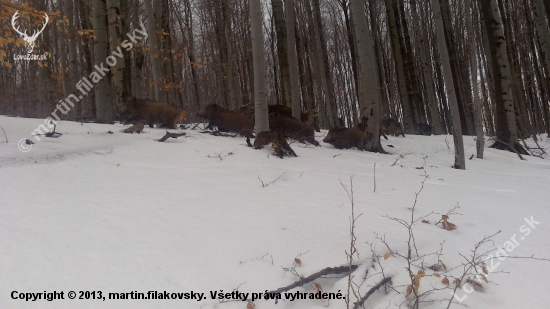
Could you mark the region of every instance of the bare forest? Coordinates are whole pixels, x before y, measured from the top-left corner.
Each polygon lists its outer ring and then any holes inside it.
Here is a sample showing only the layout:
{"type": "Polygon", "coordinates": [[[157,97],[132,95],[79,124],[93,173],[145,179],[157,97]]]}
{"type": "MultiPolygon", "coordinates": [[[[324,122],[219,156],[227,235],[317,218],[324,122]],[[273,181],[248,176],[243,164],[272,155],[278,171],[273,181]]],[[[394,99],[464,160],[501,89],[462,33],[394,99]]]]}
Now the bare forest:
{"type": "Polygon", "coordinates": [[[363,149],[383,153],[377,129],[390,118],[403,126],[403,134],[453,134],[456,168],[465,169],[462,135],[478,136],[478,158],[483,156],[483,136],[490,136],[490,147],[528,154],[521,140],[550,132],[550,5],[545,0],[458,0],[270,0],[127,0],[42,0],[20,1],[1,0],[0,5],[0,114],[34,118],[49,118],[56,109],[61,120],[113,123],[129,97],[146,98],[162,102],[185,113],[185,122],[199,122],[198,112],[212,103],[234,112],[249,104],[256,107],[256,134],[267,129],[267,105],[282,105],[291,108],[295,118],[302,112],[309,112],[309,123],[322,129],[352,127],[363,124],[368,133],[363,149]]]}

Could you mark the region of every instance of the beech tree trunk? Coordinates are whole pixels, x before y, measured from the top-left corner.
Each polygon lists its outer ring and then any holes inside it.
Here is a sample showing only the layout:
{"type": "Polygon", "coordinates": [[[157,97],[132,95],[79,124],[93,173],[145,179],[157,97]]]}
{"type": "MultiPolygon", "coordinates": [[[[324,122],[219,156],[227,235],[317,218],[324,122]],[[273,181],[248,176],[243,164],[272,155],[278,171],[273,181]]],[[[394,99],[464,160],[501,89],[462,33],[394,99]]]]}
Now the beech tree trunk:
{"type": "Polygon", "coordinates": [[[413,115],[409,98],[406,82],[402,51],[402,49],[399,38],[399,34],[397,24],[395,8],[392,0],[385,0],[386,8],[386,13],[388,20],[388,25],[391,45],[395,63],[395,67],[397,75],[397,82],[403,113],[403,122],[405,133],[414,133],[414,124],[413,115]]]}
{"type": "Polygon", "coordinates": [[[507,53],[507,45],[504,35],[504,31],[496,0],[488,0],[480,2],[484,24],[487,30],[487,38],[489,43],[491,58],[490,68],[493,72],[494,85],[495,91],[496,119],[496,133],[497,139],[491,148],[502,149],[515,150],[522,154],[528,154],[519,143],[518,138],[514,110],[510,64],[507,53]]]}
{"type": "MultiPolygon", "coordinates": [[[[74,94],[76,90],[76,84],[79,80],[78,71],[76,63],[77,59],[77,47],[76,45],[77,43],[75,35],[76,29],[74,14],[74,5],[72,0],[64,0],[64,13],[68,20],[67,30],[68,38],[67,42],[69,51],[68,55],[69,75],[69,91],[74,94]]],[[[72,113],[73,119],[75,119],[82,116],[82,102],[72,102],[76,105],[72,109],[72,113]]]]}
{"type": "Polygon", "coordinates": [[[252,43],[254,79],[254,94],[255,116],[255,135],[265,131],[269,131],[267,96],[266,68],[264,50],[262,18],[261,4],[260,0],[250,0],[250,19],[252,43]]]}
{"type": "Polygon", "coordinates": [[[358,98],[360,110],[361,121],[367,121],[368,138],[363,148],[368,151],[385,153],[380,142],[380,137],[379,133],[380,125],[379,113],[380,107],[380,87],[374,54],[373,46],[369,32],[367,20],[364,8],[364,2],[361,0],[350,0],[350,9],[352,17],[352,24],[357,44],[358,78],[359,96],[358,98]]]}
{"type": "MultiPolygon", "coordinates": [[[[147,17],[147,26],[149,49],[149,55],[151,63],[153,76],[152,77],[152,86],[155,100],[162,102],[166,102],[166,98],[163,85],[162,84],[162,76],[161,55],[158,44],[159,40],[157,34],[157,28],[156,24],[155,11],[152,0],[144,0],[144,4],[147,17]]],[[[157,1],[156,4],[160,5],[157,1]]]]}
{"type": "MultiPolygon", "coordinates": [[[[107,6],[110,49],[110,54],[113,55],[120,53],[125,54],[124,50],[121,46],[122,30],[122,23],[121,21],[122,15],[120,7],[120,0],[107,0],[107,6]]],[[[124,103],[123,99],[123,94],[124,84],[128,82],[125,79],[125,63],[124,58],[113,56],[115,57],[110,59],[116,59],[116,64],[111,67],[112,76],[111,83],[114,107],[118,112],[124,103]]],[[[126,96],[129,96],[126,91],[126,96]]]]}
{"type": "MultiPolygon", "coordinates": [[[[107,19],[107,9],[105,0],[97,0],[92,2],[93,20],[93,26],[95,39],[94,50],[94,62],[97,67],[108,67],[105,62],[108,55],[108,44],[107,19]]],[[[114,115],[110,83],[110,73],[98,72],[96,71],[99,76],[103,75],[95,85],[95,101],[97,122],[110,124],[114,122],[114,115]]]]}
{"type": "Polygon", "coordinates": [[[446,42],[444,29],[440,7],[439,0],[432,0],[432,8],[435,21],[437,44],[439,50],[447,101],[449,107],[453,133],[455,156],[455,161],[453,167],[457,169],[465,169],[465,156],[464,151],[462,131],[458,106],[451,67],[446,42]]]}
{"type": "Polygon", "coordinates": [[[481,105],[478,86],[478,70],[475,40],[471,15],[470,0],[465,0],[465,5],[466,9],[465,14],[468,37],[470,65],[471,79],[474,103],[475,115],[475,123],[477,136],[476,147],[477,158],[483,159],[484,147],[484,136],[481,105]]]}
{"type": "Polygon", "coordinates": [[[319,0],[312,0],[313,10],[313,20],[317,35],[316,37],[316,43],[319,59],[318,65],[322,75],[318,77],[322,79],[322,84],[324,89],[327,114],[330,127],[339,127],[343,125],[338,120],[338,113],[332,80],[330,72],[326,42],[322,25],[320,10],[320,4],[319,0]]]}
{"type": "Polygon", "coordinates": [[[271,0],[275,26],[277,45],[277,55],[279,64],[282,98],[282,105],[289,106],[291,99],[291,92],[288,49],[287,26],[285,20],[285,14],[283,10],[283,4],[282,0],[271,0]]]}
{"type": "Polygon", "coordinates": [[[291,98],[292,114],[295,119],[300,119],[301,108],[300,95],[299,68],[296,47],[295,21],[294,8],[294,0],[285,0],[286,21],[287,37],[287,46],[289,67],[291,98]]]}

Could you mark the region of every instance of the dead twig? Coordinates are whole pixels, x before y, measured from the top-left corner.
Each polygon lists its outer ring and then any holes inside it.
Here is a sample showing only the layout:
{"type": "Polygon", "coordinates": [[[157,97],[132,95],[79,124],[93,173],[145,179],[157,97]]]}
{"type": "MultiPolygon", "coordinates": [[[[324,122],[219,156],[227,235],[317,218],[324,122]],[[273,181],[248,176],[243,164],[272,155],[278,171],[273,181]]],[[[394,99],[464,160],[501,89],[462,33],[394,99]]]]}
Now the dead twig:
{"type": "Polygon", "coordinates": [[[361,307],[368,298],[377,290],[383,286],[387,283],[391,281],[391,277],[387,277],[380,282],[369,290],[358,302],[356,302],[353,308],[353,309],[357,309],[361,307]]]}
{"type": "Polygon", "coordinates": [[[397,157],[395,161],[391,166],[395,166],[398,162],[399,160],[404,158],[406,155],[410,155],[411,154],[409,151],[408,153],[402,154],[401,154],[397,157]]]}
{"type": "Polygon", "coordinates": [[[8,142],[8,140],[7,135],[5,131],[1,125],[0,127],[2,130],[3,130],[6,141],[7,144],[8,142]]]}
{"type": "Polygon", "coordinates": [[[272,184],[273,184],[278,180],[285,174],[287,173],[285,172],[283,173],[278,177],[274,180],[268,183],[264,183],[262,179],[261,179],[258,174],[258,178],[262,184],[262,187],[267,187],[272,184]]]}

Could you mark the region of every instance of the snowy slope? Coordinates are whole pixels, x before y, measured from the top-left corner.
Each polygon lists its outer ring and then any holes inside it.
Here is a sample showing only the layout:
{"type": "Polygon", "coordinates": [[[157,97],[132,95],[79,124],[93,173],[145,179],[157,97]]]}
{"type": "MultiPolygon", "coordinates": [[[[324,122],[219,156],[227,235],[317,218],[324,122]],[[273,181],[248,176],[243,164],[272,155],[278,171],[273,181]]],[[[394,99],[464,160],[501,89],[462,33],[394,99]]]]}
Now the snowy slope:
{"type": "MultiPolygon", "coordinates": [[[[300,278],[282,268],[293,268],[294,258],[302,254],[296,272],[305,277],[326,267],[345,265],[350,244],[349,225],[351,206],[342,184],[348,187],[353,176],[356,223],[355,231],[360,268],[354,273],[356,282],[361,283],[367,270],[369,275],[359,291],[363,294],[382,279],[379,263],[373,265],[371,248],[365,243],[373,243],[379,256],[389,251],[376,237],[385,235],[386,242],[399,254],[406,255],[408,230],[386,216],[409,220],[416,193],[420,190],[425,172],[428,176],[418,197],[415,215],[426,216],[430,224],[417,223],[413,228],[419,255],[435,253],[444,241],[441,259],[448,268],[459,267],[446,276],[459,276],[464,259],[482,238],[501,230],[482,251],[502,246],[516,234],[512,256],[550,258],[548,243],[550,236],[550,160],[531,157],[522,162],[514,153],[485,149],[485,160],[467,160],[467,171],[453,170],[452,136],[420,136],[394,137],[382,142],[389,155],[338,149],[324,143],[319,147],[291,144],[299,157],[280,159],[272,155],[269,149],[255,150],[247,147],[244,138],[218,137],[186,129],[188,136],[161,143],[155,141],[166,133],[163,129],[146,129],[144,134],[122,134],[123,126],[61,122],[56,130],[64,135],[57,139],[43,138],[24,154],[17,149],[17,140],[27,137],[43,120],[0,117],[0,124],[6,131],[10,143],[5,143],[0,130],[0,299],[0,308],[246,308],[246,303],[239,301],[220,303],[209,296],[211,291],[261,293],[288,285],[300,278]],[[108,300],[108,293],[143,292],[205,293],[203,300],[108,300]],[[65,299],[52,301],[11,299],[20,294],[45,292],[63,291],[65,299]],[[458,203],[460,215],[451,215],[449,221],[458,226],[453,232],[433,224],[458,203]],[[101,291],[106,300],[67,299],[70,291],[101,291]],[[519,230],[531,215],[538,222],[527,236],[519,230]],[[374,189],[374,163],[376,167],[376,193],[374,189]],[[400,154],[406,155],[392,166],[400,154]]],[[[456,292],[461,297],[467,295],[462,304],[475,308],[545,308],[549,301],[550,262],[504,257],[488,276],[491,283],[483,285],[483,292],[456,292]]],[[[405,301],[406,288],[409,283],[405,260],[395,256],[380,261],[386,276],[392,276],[393,290],[376,292],[366,303],[366,308],[396,308],[405,301]]],[[[256,308],[346,308],[343,300],[280,300],[276,306],[273,301],[255,300],[256,308]]],[[[317,280],[325,292],[347,292],[346,277],[317,280]]],[[[432,300],[450,298],[451,290],[445,289],[427,297],[421,308],[446,308],[447,304],[432,300]]],[[[419,292],[445,286],[427,269],[419,292]]],[[[464,137],[467,156],[475,153],[475,142],[472,137],[464,137]]],[[[426,267],[437,263],[437,256],[430,254],[421,260],[426,267]]],[[[315,292],[311,284],[290,291],[315,292]]],[[[550,144],[545,135],[541,145],[547,148],[550,144]]]]}

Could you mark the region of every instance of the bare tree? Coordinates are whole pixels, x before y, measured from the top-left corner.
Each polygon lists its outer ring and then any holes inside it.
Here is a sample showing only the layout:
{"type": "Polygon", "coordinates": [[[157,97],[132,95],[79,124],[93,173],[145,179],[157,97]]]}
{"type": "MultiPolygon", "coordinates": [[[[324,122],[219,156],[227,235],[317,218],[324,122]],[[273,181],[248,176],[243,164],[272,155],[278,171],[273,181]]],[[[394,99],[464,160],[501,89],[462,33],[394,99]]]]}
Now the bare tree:
{"type": "Polygon", "coordinates": [[[287,39],[287,46],[289,67],[291,98],[292,114],[296,119],[300,119],[301,106],[300,101],[300,89],[297,52],[296,51],[295,27],[294,0],[285,0],[287,39]]]}
{"type": "Polygon", "coordinates": [[[254,79],[254,94],[255,116],[255,130],[256,134],[269,130],[267,99],[267,88],[264,50],[264,46],[262,26],[262,21],[261,0],[250,0],[250,17],[253,59],[254,79]]]}
{"type": "MultiPolygon", "coordinates": [[[[144,0],[144,4],[147,17],[147,26],[149,49],[149,55],[152,67],[153,78],[152,82],[154,93],[155,100],[165,102],[166,97],[165,96],[164,88],[162,84],[162,75],[161,56],[159,46],[159,40],[157,34],[157,28],[155,18],[155,12],[152,0],[144,0]]],[[[157,1],[157,5],[160,5],[157,1]]]]}
{"type": "Polygon", "coordinates": [[[380,108],[380,86],[375,62],[373,46],[369,32],[363,1],[359,0],[350,0],[350,8],[352,19],[352,24],[357,44],[358,79],[360,115],[363,121],[368,121],[368,126],[369,138],[365,144],[364,149],[368,151],[385,153],[380,142],[379,130],[380,126],[379,112],[380,108]]]}
{"type": "Polygon", "coordinates": [[[474,101],[475,113],[475,121],[477,137],[476,145],[477,153],[477,158],[483,159],[484,145],[484,136],[481,105],[478,86],[478,70],[475,40],[474,35],[471,13],[470,0],[465,1],[466,10],[465,14],[469,45],[470,70],[471,74],[471,81],[474,101]]]}
{"type": "MultiPolygon", "coordinates": [[[[123,51],[121,47],[122,35],[122,24],[121,19],[122,17],[120,4],[120,0],[107,0],[107,4],[109,36],[111,54],[123,54],[123,51]]],[[[112,68],[112,92],[114,105],[117,111],[121,109],[123,104],[123,90],[126,83],[125,79],[125,61],[119,57],[115,57],[116,63],[112,68]]]]}
{"type": "MultiPolygon", "coordinates": [[[[94,35],[96,39],[94,46],[94,61],[97,67],[105,67],[105,61],[108,55],[107,14],[106,0],[98,0],[92,2],[93,20],[94,35]]],[[[102,123],[113,123],[114,119],[114,115],[111,92],[110,85],[110,74],[103,72],[96,72],[96,77],[99,79],[96,84],[95,89],[95,101],[97,122],[102,123]]]]}
{"type": "Polygon", "coordinates": [[[452,125],[455,153],[455,161],[453,167],[457,169],[465,169],[465,158],[463,140],[462,131],[456,95],[449,57],[447,49],[443,24],[439,1],[440,0],[432,0],[432,8],[435,21],[437,40],[437,45],[439,50],[442,68],[448,106],[449,106],[452,125]]]}
{"type": "Polygon", "coordinates": [[[519,143],[517,133],[512,87],[512,83],[510,67],[510,63],[508,58],[506,41],[504,35],[504,31],[498,5],[496,0],[480,1],[482,14],[487,33],[491,56],[491,60],[490,67],[493,73],[495,93],[496,117],[496,131],[497,139],[491,148],[502,149],[507,149],[511,151],[516,151],[522,154],[528,154],[519,143]]]}

